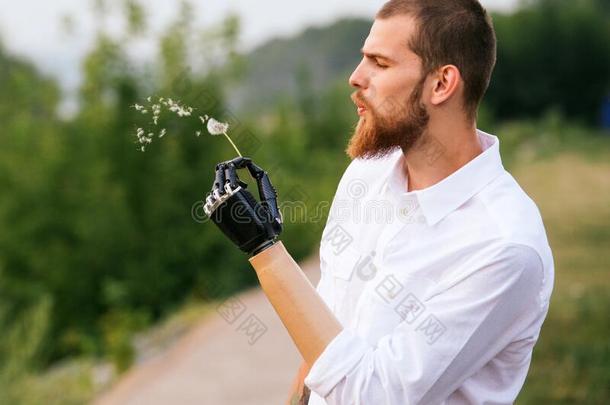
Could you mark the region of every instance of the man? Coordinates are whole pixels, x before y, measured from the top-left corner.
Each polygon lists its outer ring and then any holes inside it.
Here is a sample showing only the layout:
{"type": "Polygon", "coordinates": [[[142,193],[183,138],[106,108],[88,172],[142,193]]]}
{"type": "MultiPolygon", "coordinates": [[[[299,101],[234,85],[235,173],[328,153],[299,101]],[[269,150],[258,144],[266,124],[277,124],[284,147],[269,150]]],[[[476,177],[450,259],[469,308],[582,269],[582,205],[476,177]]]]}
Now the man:
{"type": "Polygon", "coordinates": [[[378,13],[362,50],[363,59],[350,78],[360,119],[346,152],[353,160],[338,185],[320,247],[321,277],[315,292],[277,238],[281,221],[275,209],[275,191],[260,185],[262,204],[258,207],[250,196],[237,203],[241,190],[225,186],[224,174],[235,179],[235,161],[221,164],[209,211],[214,220],[242,249],[254,255],[250,259],[263,288],[305,360],[293,387],[295,397],[308,404],[510,404],[515,400],[525,380],[535,344],[548,309],[554,279],[553,260],[538,209],[501,164],[498,138],[476,129],[476,111],[488,85],[495,62],[496,48],[495,34],[488,15],[476,0],[389,0],[378,13]],[[222,208],[238,204],[253,208],[246,216],[259,228],[242,226],[230,215],[220,216],[222,208]]]}

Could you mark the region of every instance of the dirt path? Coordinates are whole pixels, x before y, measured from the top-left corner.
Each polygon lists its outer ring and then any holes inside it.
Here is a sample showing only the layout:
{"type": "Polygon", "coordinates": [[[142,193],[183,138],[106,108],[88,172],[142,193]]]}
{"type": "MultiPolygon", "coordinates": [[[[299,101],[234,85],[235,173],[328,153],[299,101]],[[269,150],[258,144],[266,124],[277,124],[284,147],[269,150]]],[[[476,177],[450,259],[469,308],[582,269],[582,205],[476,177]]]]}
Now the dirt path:
{"type": "MultiPolygon", "coordinates": [[[[131,369],[110,389],[93,403],[97,405],[135,405],[188,404],[233,405],[279,405],[285,403],[291,383],[301,362],[301,357],[273,309],[260,289],[252,289],[235,297],[221,306],[219,312],[208,316],[198,325],[177,341],[175,345],[159,356],[131,369]]],[[[319,257],[313,257],[300,265],[315,286],[319,278],[319,257]]]]}

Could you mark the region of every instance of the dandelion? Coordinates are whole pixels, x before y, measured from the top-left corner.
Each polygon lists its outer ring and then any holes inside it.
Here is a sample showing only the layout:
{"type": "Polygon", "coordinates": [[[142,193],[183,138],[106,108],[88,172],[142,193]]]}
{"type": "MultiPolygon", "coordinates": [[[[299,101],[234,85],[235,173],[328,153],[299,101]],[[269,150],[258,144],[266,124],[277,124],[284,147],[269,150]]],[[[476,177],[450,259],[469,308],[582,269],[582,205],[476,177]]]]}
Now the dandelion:
{"type": "MultiPolygon", "coordinates": [[[[156,102],[151,95],[146,100],[145,105],[134,104],[132,107],[142,114],[147,114],[150,110],[152,113],[152,125],[158,126],[160,116],[164,108],[182,118],[187,117],[191,117],[195,109],[171,98],[158,97],[156,102]]],[[[210,134],[214,136],[219,135],[224,135],[240,157],[243,156],[227,133],[229,129],[229,124],[221,122],[205,114],[198,116],[201,124],[205,126],[210,134]]],[[[156,133],[150,132],[146,134],[144,128],[137,128],[136,133],[137,141],[140,145],[140,151],[145,152],[145,146],[151,144],[156,133]]],[[[167,133],[166,129],[162,128],[158,134],[158,138],[164,137],[167,133]]],[[[202,135],[202,130],[197,130],[194,134],[198,137],[202,135]]]]}
{"type": "Polygon", "coordinates": [[[207,125],[207,129],[210,134],[214,136],[223,134],[233,147],[240,157],[242,157],[242,155],[227,133],[229,126],[227,123],[223,123],[218,121],[213,118],[209,118],[207,125]]]}
{"type": "Polygon", "coordinates": [[[207,129],[210,134],[214,136],[223,134],[227,132],[228,128],[228,124],[224,123],[218,121],[211,117],[208,121],[207,125],[207,129]]]}

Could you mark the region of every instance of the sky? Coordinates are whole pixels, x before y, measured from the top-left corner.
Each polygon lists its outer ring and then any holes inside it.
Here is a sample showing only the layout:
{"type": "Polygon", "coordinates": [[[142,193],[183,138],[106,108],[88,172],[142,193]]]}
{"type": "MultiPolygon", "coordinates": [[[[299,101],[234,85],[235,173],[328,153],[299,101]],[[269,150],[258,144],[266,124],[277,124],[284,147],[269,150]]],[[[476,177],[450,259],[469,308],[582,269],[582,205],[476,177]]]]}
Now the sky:
{"type": "MultiPolygon", "coordinates": [[[[0,0],[0,40],[10,52],[24,57],[34,62],[42,72],[58,79],[66,93],[74,92],[80,80],[79,66],[82,55],[92,46],[95,29],[100,23],[92,18],[92,0],[0,0]],[[61,23],[63,17],[68,15],[74,20],[73,35],[67,35],[61,23]]],[[[275,0],[191,0],[196,12],[196,20],[201,27],[211,25],[219,21],[230,12],[238,13],[242,20],[241,47],[245,50],[251,49],[273,37],[294,35],[311,25],[323,25],[345,16],[359,16],[371,18],[386,0],[317,0],[297,1],[275,0]]],[[[146,4],[149,23],[154,32],[160,32],[176,13],[179,2],[175,0],[147,0],[140,3],[146,4]]],[[[482,4],[490,10],[508,11],[515,7],[519,0],[481,0],[482,4]]],[[[104,22],[104,26],[112,32],[121,32],[121,17],[111,15],[104,22]]],[[[141,54],[152,53],[154,48],[151,44],[141,44],[141,54]]],[[[106,0],[110,3],[121,4],[121,0],[106,0]]]]}

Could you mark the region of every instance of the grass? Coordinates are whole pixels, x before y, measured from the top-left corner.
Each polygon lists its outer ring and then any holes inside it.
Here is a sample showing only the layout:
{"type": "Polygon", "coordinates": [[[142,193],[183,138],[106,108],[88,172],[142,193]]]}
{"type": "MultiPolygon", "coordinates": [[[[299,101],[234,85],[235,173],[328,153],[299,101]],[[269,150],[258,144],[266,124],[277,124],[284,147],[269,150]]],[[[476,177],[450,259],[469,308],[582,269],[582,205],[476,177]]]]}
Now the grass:
{"type": "MultiPolygon", "coordinates": [[[[62,362],[41,373],[30,373],[25,371],[9,381],[0,380],[0,404],[36,405],[40,404],[55,405],[74,405],[87,403],[107,389],[121,376],[120,367],[113,355],[109,355],[107,359],[99,359],[90,357],[76,358],[62,362]]],[[[206,316],[214,312],[214,302],[191,301],[156,325],[137,334],[130,345],[134,364],[142,363],[161,354],[206,316]]]]}
{"type": "Polygon", "coordinates": [[[608,151],[609,139],[601,142],[594,155],[568,150],[532,163],[522,164],[516,163],[513,173],[521,185],[536,202],[541,211],[555,260],[555,286],[548,316],[543,326],[539,341],[535,348],[529,374],[522,392],[517,400],[518,404],[599,404],[610,403],[610,297],[610,153],[606,153],[605,159],[600,159],[600,151],[608,151]]]}

